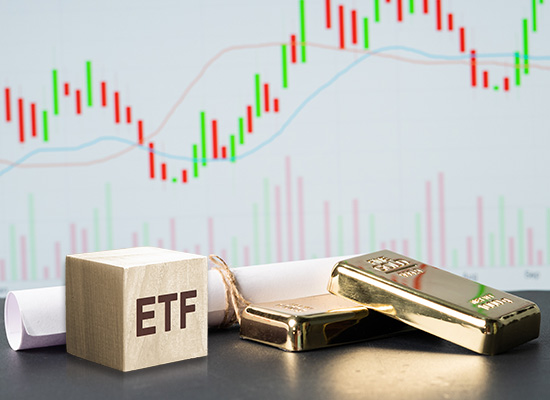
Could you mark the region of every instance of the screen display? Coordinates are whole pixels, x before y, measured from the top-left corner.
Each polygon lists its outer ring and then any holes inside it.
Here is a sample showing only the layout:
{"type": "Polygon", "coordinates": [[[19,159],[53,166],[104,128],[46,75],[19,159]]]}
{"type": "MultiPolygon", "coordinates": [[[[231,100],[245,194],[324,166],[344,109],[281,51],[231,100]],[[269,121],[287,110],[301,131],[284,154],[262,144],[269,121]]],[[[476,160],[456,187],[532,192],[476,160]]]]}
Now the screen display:
{"type": "Polygon", "coordinates": [[[366,253],[386,248],[501,289],[550,289],[550,170],[547,162],[550,145],[550,49],[550,1],[353,0],[225,1],[22,1],[0,3],[0,295],[9,290],[64,284],[64,257],[68,254],[137,246],[153,246],[200,254],[218,254],[234,267],[294,260],[366,253]]]}

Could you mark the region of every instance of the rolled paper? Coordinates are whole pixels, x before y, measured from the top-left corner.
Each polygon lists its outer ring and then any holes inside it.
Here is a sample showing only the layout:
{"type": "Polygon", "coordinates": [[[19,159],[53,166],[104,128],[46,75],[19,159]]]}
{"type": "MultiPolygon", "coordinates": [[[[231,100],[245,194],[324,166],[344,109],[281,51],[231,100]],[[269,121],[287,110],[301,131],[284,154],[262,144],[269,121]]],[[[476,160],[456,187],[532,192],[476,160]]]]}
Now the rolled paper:
{"type": "MultiPolygon", "coordinates": [[[[4,311],[5,328],[9,344],[15,350],[45,347],[65,344],[65,286],[52,287],[15,291],[7,293],[4,311]]],[[[283,299],[295,298],[327,294],[327,281],[334,265],[344,257],[332,257],[319,259],[287,262],[232,268],[242,294],[248,300],[254,303],[261,303],[283,299]]],[[[208,323],[210,327],[218,326],[223,320],[227,306],[226,299],[226,290],[221,276],[217,270],[208,270],[208,323]]]]}
{"type": "Polygon", "coordinates": [[[50,287],[9,292],[6,297],[4,311],[5,328],[8,342],[12,349],[19,350],[65,344],[65,286],[50,287]]]}

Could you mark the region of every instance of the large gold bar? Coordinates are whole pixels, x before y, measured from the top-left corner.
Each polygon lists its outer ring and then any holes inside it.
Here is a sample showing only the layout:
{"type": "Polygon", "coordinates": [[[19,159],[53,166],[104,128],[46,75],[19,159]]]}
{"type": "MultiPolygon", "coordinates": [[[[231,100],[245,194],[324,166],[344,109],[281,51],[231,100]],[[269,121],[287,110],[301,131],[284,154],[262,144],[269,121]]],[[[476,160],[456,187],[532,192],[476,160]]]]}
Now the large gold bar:
{"type": "Polygon", "coordinates": [[[384,250],[338,262],[333,269],[328,287],[330,292],[359,303],[405,323],[481,354],[494,355],[538,337],[540,328],[540,310],[535,303],[516,296],[484,285],[390,251],[384,250]]]}
{"type": "Polygon", "coordinates": [[[283,301],[271,302],[248,306],[242,314],[240,332],[241,338],[255,341],[273,346],[288,351],[304,351],[388,336],[413,329],[405,324],[368,309],[353,302],[333,295],[327,294],[283,301]]]}

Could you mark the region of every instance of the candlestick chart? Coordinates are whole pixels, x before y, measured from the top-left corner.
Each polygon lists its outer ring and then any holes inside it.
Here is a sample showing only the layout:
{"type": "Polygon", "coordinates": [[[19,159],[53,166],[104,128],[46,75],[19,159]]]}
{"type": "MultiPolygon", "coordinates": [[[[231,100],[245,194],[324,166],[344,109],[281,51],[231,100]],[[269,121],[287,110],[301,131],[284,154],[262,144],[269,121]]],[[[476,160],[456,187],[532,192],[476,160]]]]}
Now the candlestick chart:
{"type": "Polygon", "coordinates": [[[84,3],[0,2],[1,97],[0,102],[0,291],[64,283],[64,255],[133,246],[156,246],[201,254],[218,253],[233,266],[362,253],[387,248],[504,289],[550,289],[550,191],[546,188],[550,172],[545,163],[550,142],[549,125],[550,52],[546,46],[550,33],[544,22],[550,17],[547,2],[416,0],[225,2],[216,0],[192,3],[104,2],[84,3]]]}

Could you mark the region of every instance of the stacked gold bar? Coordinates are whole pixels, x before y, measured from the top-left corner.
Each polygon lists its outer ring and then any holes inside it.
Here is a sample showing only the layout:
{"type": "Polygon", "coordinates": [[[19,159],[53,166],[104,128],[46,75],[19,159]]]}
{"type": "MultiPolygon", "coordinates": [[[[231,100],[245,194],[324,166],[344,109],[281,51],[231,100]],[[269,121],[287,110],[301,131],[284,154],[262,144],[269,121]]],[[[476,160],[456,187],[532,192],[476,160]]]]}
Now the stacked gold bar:
{"type": "Polygon", "coordinates": [[[248,306],[242,314],[241,337],[277,347],[289,351],[309,350],[389,336],[416,328],[427,332],[481,354],[494,355],[538,337],[540,328],[540,311],[537,305],[519,297],[478,283],[390,251],[384,250],[338,262],[333,269],[327,288],[331,294],[248,306]]]}

